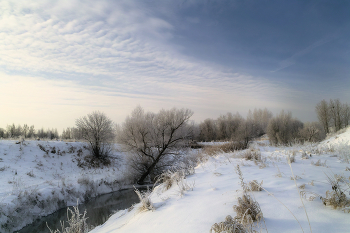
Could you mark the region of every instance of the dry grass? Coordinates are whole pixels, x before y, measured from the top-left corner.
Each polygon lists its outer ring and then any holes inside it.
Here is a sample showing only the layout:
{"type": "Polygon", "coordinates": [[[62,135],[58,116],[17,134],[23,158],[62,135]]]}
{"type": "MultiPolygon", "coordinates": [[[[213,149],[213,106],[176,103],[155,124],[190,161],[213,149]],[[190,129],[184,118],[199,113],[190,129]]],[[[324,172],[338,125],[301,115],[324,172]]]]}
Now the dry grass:
{"type": "Polygon", "coordinates": [[[319,159],[316,163],[312,161],[311,162],[312,165],[316,166],[320,166],[327,167],[326,162],[326,160],[323,162],[319,159]]]}
{"type": "Polygon", "coordinates": [[[150,198],[152,192],[151,192],[148,188],[146,192],[142,192],[137,189],[134,186],[135,190],[134,190],[138,196],[140,200],[141,205],[138,210],[139,210],[139,212],[147,211],[151,210],[152,211],[156,210],[155,209],[152,202],[150,198]]]}
{"type": "Polygon", "coordinates": [[[252,180],[254,181],[250,181],[248,185],[249,190],[252,191],[260,191],[264,190],[262,188],[263,181],[260,182],[262,183],[258,183],[258,181],[256,180],[252,180]]]}
{"type": "Polygon", "coordinates": [[[160,183],[162,184],[163,191],[165,191],[169,189],[173,186],[174,183],[178,183],[180,180],[184,178],[180,173],[181,172],[175,172],[173,171],[169,170],[159,175],[155,183],[155,186],[160,183]]]}
{"type": "Polygon", "coordinates": [[[343,180],[336,176],[334,178],[326,174],[328,182],[329,182],[332,187],[332,191],[326,191],[326,197],[321,197],[322,203],[326,206],[330,206],[335,209],[339,208],[343,208],[343,210],[349,213],[350,201],[347,197],[346,195],[341,188],[338,182],[342,182],[343,180]]]}
{"type": "Polygon", "coordinates": [[[238,205],[234,205],[233,208],[237,215],[235,219],[245,226],[250,226],[255,222],[259,222],[263,217],[262,211],[261,211],[259,203],[253,199],[250,195],[246,193],[242,197],[238,198],[238,205]]]}
{"type": "Polygon", "coordinates": [[[308,153],[303,152],[301,158],[304,159],[309,159],[309,155],[306,154],[308,153]]]}
{"type": "Polygon", "coordinates": [[[239,164],[238,166],[237,164],[236,171],[239,177],[241,186],[243,190],[243,196],[239,198],[238,199],[238,204],[233,206],[234,211],[238,214],[236,216],[234,219],[238,222],[243,225],[245,230],[246,229],[248,232],[252,232],[252,227],[254,222],[259,222],[263,217],[262,211],[261,211],[259,203],[252,198],[248,193],[252,189],[251,185],[253,185],[255,190],[256,189],[261,190],[261,184],[257,183],[257,181],[255,180],[250,182],[247,186],[244,181],[243,175],[240,169],[240,168],[239,164]],[[254,185],[252,184],[255,183],[254,185]]]}
{"type": "Polygon", "coordinates": [[[62,231],[58,230],[52,231],[47,224],[48,229],[49,227],[50,233],[86,233],[90,230],[86,222],[87,219],[86,214],[86,209],[83,214],[80,214],[78,207],[78,203],[77,201],[77,206],[73,206],[73,210],[72,211],[69,207],[67,210],[67,218],[68,218],[67,222],[69,226],[68,227],[64,227],[64,222],[61,222],[61,227],[62,231]],[[69,214],[70,212],[71,216],[69,218],[69,214]]]}
{"type": "Polygon", "coordinates": [[[253,149],[250,149],[246,150],[243,154],[243,158],[247,160],[256,161],[260,162],[261,160],[261,152],[258,150],[253,149]]]}
{"type": "Polygon", "coordinates": [[[288,154],[287,158],[287,162],[290,163],[295,163],[296,159],[295,161],[295,155],[289,156],[288,154]]]}
{"type": "Polygon", "coordinates": [[[247,233],[247,232],[242,224],[239,223],[235,220],[229,215],[225,218],[225,221],[219,223],[215,223],[212,227],[211,226],[210,233],[214,232],[215,233],[247,233]]]}
{"type": "Polygon", "coordinates": [[[246,149],[245,145],[243,143],[237,142],[231,142],[222,144],[214,145],[209,145],[204,147],[203,153],[208,154],[206,155],[214,156],[221,153],[226,153],[233,152],[237,150],[241,150],[246,149]]]}

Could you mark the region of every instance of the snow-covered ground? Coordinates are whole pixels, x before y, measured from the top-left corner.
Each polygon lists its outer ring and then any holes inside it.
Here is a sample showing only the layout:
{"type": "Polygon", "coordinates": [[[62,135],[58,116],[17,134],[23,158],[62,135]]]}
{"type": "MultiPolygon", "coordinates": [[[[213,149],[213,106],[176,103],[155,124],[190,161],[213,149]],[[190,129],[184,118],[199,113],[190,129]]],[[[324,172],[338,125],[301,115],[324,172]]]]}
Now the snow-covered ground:
{"type": "MultiPolygon", "coordinates": [[[[80,165],[84,162],[84,157],[89,154],[84,143],[80,142],[46,141],[28,141],[18,144],[13,140],[0,140],[0,232],[10,232],[17,230],[30,223],[39,216],[45,216],[59,209],[68,205],[75,205],[79,197],[80,202],[97,195],[118,190],[124,185],[123,180],[123,171],[121,171],[117,160],[113,160],[111,166],[103,169],[97,168],[88,168],[80,165]]],[[[119,157],[117,152],[114,157],[119,157]]]]}
{"type": "Polygon", "coordinates": [[[262,162],[257,163],[242,158],[245,152],[222,153],[210,158],[205,162],[195,167],[194,174],[190,175],[167,190],[161,185],[155,188],[150,197],[154,207],[154,211],[140,211],[140,203],[134,206],[134,208],[117,212],[104,224],[95,228],[89,233],[132,232],[168,232],[192,232],[209,232],[213,224],[224,221],[226,215],[237,216],[232,206],[237,205],[238,198],[244,194],[235,168],[239,165],[246,183],[253,180],[262,182],[263,191],[250,193],[259,204],[265,220],[260,222],[258,232],[311,232],[307,217],[308,216],[312,232],[349,232],[350,225],[348,209],[341,208],[335,209],[324,205],[320,197],[325,198],[328,190],[332,191],[332,187],[327,178],[338,179],[340,187],[349,199],[350,167],[349,163],[350,153],[350,130],[344,133],[333,137],[318,144],[298,145],[291,147],[271,147],[264,141],[255,143],[252,147],[261,152],[262,162]],[[292,170],[287,161],[287,157],[295,155],[295,162],[291,163],[292,170]],[[296,180],[297,187],[293,178],[292,171],[296,180]]]}

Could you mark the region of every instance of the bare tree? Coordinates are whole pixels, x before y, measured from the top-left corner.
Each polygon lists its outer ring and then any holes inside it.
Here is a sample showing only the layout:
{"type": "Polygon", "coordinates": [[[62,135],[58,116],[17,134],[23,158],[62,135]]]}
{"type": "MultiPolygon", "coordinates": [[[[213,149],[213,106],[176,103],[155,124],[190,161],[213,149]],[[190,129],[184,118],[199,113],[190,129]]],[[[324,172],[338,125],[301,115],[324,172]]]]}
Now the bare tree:
{"type": "Polygon", "coordinates": [[[110,154],[112,149],[111,144],[113,143],[115,136],[115,131],[113,122],[103,113],[96,111],[92,113],[80,118],[76,120],[76,124],[77,128],[81,131],[83,139],[89,143],[90,149],[94,157],[98,159],[103,160],[107,158],[110,154]]]}
{"type": "Polygon", "coordinates": [[[331,120],[329,105],[327,101],[326,100],[322,100],[321,102],[317,104],[315,109],[318,117],[319,122],[321,123],[326,134],[330,133],[329,132],[330,124],[330,118],[331,120]]]}
{"type": "Polygon", "coordinates": [[[123,148],[129,152],[128,159],[128,163],[138,177],[138,183],[143,184],[146,177],[153,176],[165,167],[169,166],[168,162],[175,158],[176,160],[176,150],[187,140],[192,136],[192,129],[188,123],[190,118],[194,114],[189,109],[178,109],[174,108],[170,110],[162,110],[157,114],[149,112],[145,113],[141,107],[137,107],[132,113],[131,116],[128,116],[122,126],[118,127],[117,132],[117,142],[121,144],[123,148]]]}

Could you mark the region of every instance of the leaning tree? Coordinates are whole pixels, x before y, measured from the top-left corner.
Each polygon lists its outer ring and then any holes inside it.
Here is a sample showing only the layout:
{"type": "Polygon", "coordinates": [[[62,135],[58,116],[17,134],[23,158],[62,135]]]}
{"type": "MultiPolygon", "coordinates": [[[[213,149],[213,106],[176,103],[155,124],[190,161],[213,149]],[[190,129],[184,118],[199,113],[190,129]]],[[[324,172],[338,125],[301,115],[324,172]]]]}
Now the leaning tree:
{"type": "Polygon", "coordinates": [[[193,113],[190,109],[178,109],[174,108],[170,110],[161,110],[157,113],[145,112],[141,107],[137,107],[130,116],[128,116],[123,124],[117,128],[117,141],[125,150],[129,152],[127,158],[128,164],[136,176],[139,184],[143,184],[146,177],[158,175],[164,168],[171,166],[170,161],[174,161],[177,155],[176,151],[181,147],[182,144],[192,136],[192,128],[189,124],[189,120],[193,113]]]}

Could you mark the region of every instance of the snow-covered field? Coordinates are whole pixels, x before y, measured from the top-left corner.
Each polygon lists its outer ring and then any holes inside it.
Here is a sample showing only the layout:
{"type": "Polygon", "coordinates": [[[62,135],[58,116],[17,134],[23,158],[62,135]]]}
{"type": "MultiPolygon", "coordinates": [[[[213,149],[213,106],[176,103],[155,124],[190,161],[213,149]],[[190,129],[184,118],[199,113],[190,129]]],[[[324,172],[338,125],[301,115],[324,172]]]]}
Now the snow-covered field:
{"type": "MultiPolygon", "coordinates": [[[[78,165],[83,163],[84,157],[89,154],[84,143],[80,142],[44,141],[25,141],[20,144],[16,144],[17,141],[11,140],[0,140],[0,232],[10,232],[17,230],[30,223],[38,216],[45,216],[59,209],[68,205],[75,205],[78,197],[81,202],[87,198],[114,191],[119,189],[124,186],[123,179],[123,171],[121,171],[117,160],[113,160],[111,166],[103,169],[97,168],[88,168],[78,165]]],[[[118,153],[114,155],[118,158],[118,153]]]]}
{"type": "MultiPolygon", "coordinates": [[[[324,205],[320,197],[325,198],[327,190],[332,191],[332,187],[326,176],[339,181],[340,187],[349,199],[350,159],[350,129],[318,144],[298,145],[291,147],[271,147],[266,140],[256,142],[246,151],[227,153],[219,153],[215,156],[207,156],[198,150],[198,154],[203,162],[193,169],[192,174],[183,179],[179,179],[167,191],[162,184],[154,189],[150,197],[154,207],[153,211],[138,211],[141,204],[137,204],[131,209],[117,212],[104,224],[95,228],[91,233],[124,232],[209,232],[213,224],[224,221],[227,215],[236,216],[233,206],[237,204],[243,193],[236,169],[239,164],[245,183],[254,180],[262,182],[263,191],[250,193],[260,205],[264,217],[257,230],[263,232],[309,232],[310,228],[303,205],[304,204],[313,232],[349,232],[350,223],[348,209],[341,208],[335,209],[324,205]],[[255,162],[243,158],[247,151],[254,151],[261,155],[261,161],[255,162]],[[295,155],[295,161],[291,164],[298,188],[295,185],[291,170],[286,158],[295,155]],[[301,190],[302,200],[298,194],[301,190]]],[[[87,168],[82,165],[84,156],[89,154],[84,143],[78,142],[46,141],[26,141],[17,145],[15,140],[0,140],[0,232],[13,232],[32,222],[36,217],[49,214],[62,207],[75,204],[78,197],[81,202],[88,198],[130,186],[125,178],[124,166],[122,160],[114,160],[109,168],[87,168]]],[[[122,153],[116,153],[115,158],[122,157],[122,153]]],[[[208,145],[215,145],[219,143],[208,143],[208,145]]]]}
{"type": "Polygon", "coordinates": [[[90,233],[131,232],[177,232],[201,232],[209,232],[213,224],[224,221],[227,215],[236,216],[233,206],[237,205],[238,199],[243,194],[236,168],[239,164],[245,183],[254,180],[262,183],[263,191],[255,191],[250,193],[260,205],[263,215],[263,219],[256,230],[260,232],[318,232],[349,232],[350,226],[349,208],[342,208],[334,209],[330,206],[325,206],[320,197],[325,198],[327,190],[332,191],[332,186],[329,182],[327,176],[336,181],[349,199],[350,163],[350,130],[344,133],[333,137],[318,144],[288,147],[272,147],[264,142],[256,142],[252,147],[261,153],[261,163],[243,159],[245,152],[223,153],[209,157],[207,161],[195,167],[194,174],[188,176],[183,180],[172,185],[170,189],[166,190],[164,185],[158,186],[154,189],[150,197],[154,207],[152,211],[140,211],[141,203],[137,204],[131,209],[117,212],[104,224],[94,229],[90,233]],[[291,163],[292,170],[287,161],[288,156],[295,156],[295,162],[291,163]]]}

